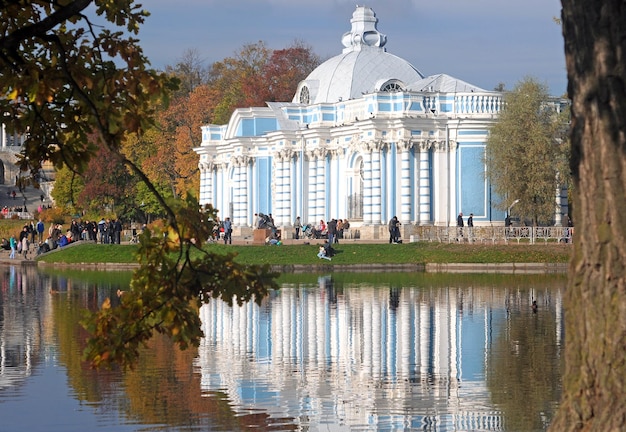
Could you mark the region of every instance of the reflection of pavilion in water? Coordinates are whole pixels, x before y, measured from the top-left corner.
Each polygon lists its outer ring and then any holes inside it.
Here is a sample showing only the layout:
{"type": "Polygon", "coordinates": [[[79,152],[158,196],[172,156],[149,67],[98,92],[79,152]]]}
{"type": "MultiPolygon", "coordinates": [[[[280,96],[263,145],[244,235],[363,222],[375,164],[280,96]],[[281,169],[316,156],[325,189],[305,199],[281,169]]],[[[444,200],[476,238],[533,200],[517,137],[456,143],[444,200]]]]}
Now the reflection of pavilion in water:
{"type": "Polygon", "coordinates": [[[38,360],[38,354],[44,338],[44,324],[45,318],[43,314],[45,301],[43,291],[37,283],[36,266],[0,266],[2,277],[0,289],[0,390],[10,386],[15,386],[30,375],[38,360]]]}
{"type": "MultiPolygon", "coordinates": [[[[205,339],[200,349],[198,362],[205,390],[223,389],[227,391],[234,404],[253,409],[266,409],[276,417],[299,419],[303,423],[322,423],[330,416],[340,419],[344,425],[367,427],[380,426],[386,429],[455,430],[503,430],[503,417],[490,402],[484,378],[488,352],[495,332],[504,331],[508,308],[530,303],[529,299],[507,290],[486,288],[463,289],[379,288],[345,285],[338,296],[330,279],[320,278],[320,287],[285,286],[261,307],[253,304],[232,308],[216,300],[202,307],[201,314],[205,339]]],[[[561,340],[560,331],[561,323],[557,313],[557,340],[561,340]]],[[[556,308],[560,312],[560,298],[556,298],[556,308]]],[[[541,299],[542,293],[533,293],[533,297],[541,299]]]]}

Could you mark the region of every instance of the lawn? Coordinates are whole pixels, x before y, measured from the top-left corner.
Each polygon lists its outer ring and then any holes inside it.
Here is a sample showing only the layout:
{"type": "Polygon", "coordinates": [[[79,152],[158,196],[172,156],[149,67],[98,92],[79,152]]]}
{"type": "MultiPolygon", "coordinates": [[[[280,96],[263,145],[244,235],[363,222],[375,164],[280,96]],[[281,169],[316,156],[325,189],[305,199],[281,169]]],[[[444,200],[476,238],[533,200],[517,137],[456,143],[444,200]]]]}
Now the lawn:
{"type": "MultiPolygon", "coordinates": [[[[438,263],[561,263],[568,262],[572,252],[572,245],[552,243],[526,244],[458,244],[418,242],[403,244],[365,244],[353,243],[336,245],[337,253],[331,261],[324,261],[324,264],[415,264],[438,263]]],[[[284,245],[278,246],[234,245],[211,244],[206,246],[206,250],[220,254],[235,253],[237,262],[249,264],[292,265],[305,264],[319,264],[320,260],[316,257],[318,245],[284,245]]],[[[103,245],[91,243],[84,243],[68,247],[63,250],[42,255],[38,259],[45,262],[82,263],[136,263],[135,253],[138,245],[103,245]]]]}

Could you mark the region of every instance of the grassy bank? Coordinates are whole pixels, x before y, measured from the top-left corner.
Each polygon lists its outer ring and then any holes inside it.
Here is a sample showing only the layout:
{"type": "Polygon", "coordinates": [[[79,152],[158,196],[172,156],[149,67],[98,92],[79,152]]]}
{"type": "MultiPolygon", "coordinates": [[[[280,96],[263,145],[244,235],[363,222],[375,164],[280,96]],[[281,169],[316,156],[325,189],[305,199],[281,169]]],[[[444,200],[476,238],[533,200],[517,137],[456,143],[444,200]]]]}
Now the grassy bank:
{"type": "MultiPolygon", "coordinates": [[[[368,244],[348,243],[337,245],[337,255],[329,262],[325,260],[324,264],[388,264],[465,263],[559,263],[568,262],[572,251],[571,245],[557,244],[514,244],[502,245],[482,244],[412,243],[395,245],[391,244],[368,244]]],[[[295,245],[267,246],[210,244],[206,248],[213,252],[223,254],[231,252],[236,253],[236,261],[248,264],[292,265],[299,264],[319,264],[320,260],[316,257],[318,245],[295,245]]],[[[63,250],[42,255],[39,259],[46,262],[79,263],[135,263],[136,245],[102,245],[87,243],[68,247],[63,250]]]]}

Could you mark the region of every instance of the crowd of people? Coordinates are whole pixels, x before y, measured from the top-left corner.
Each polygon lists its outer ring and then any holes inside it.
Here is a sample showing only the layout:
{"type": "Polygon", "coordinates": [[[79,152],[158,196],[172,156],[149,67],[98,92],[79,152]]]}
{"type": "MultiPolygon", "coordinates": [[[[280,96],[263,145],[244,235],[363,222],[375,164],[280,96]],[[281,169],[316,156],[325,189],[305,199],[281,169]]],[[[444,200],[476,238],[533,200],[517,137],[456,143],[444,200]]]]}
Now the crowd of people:
{"type": "Polygon", "coordinates": [[[311,224],[303,225],[299,215],[294,222],[295,235],[295,239],[305,238],[328,239],[330,244],[334,244],[339,243],[339,240],[344,238],[344,232],[350,228],[350,222],[346,219],[338,219],[332,218],[327,224],[322,218],[316,226],[311,224]]]}
{"type": "Polygon", "coordinates": [[[120,244],[123,227],[121,221],[114,219],[108,219],[102,218],[99,222],[86,220],[84,221],[76,219],[72,220],[68,228],[64,228],[62,224],[51,223],[46,231],[45,223],[41,219],[37,222],[31,221],[24,225],[18,237],[12,235],[8,238],[2,238],[0,247],[5,250],[10,251],[9,258],[13,260],[18,253],[28,260],[28,255],[31,249],[38,255],[80,240],[104,244],[120,244]],[[34,244],[35,248],[31,248],[34,244]]]}

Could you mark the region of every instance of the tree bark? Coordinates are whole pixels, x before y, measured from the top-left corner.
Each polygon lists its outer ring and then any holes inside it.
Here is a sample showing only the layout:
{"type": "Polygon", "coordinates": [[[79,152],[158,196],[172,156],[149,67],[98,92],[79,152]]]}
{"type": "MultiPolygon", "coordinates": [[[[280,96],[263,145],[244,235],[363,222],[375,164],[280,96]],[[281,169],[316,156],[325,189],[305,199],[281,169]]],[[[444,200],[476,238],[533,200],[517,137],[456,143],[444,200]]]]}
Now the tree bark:
{"type": "Polygon", "coordinates": [[[571,165],[574,183],[575,254],[570,264],[570,278],[565,301],[566,331],[565,353],[566,369],[563,381],[563,395],[558,413],[551,425],[551,431],[620,431],[626,428],[626,236],[626,7],[623,0],[562,0],[562,20],[568,78],[568,92],[572,102],[572,123],[571,132],[572,154],[571,165]]]}

